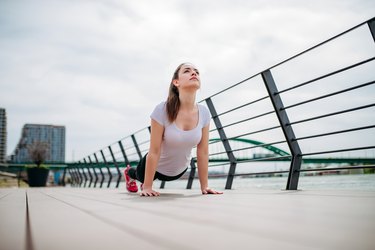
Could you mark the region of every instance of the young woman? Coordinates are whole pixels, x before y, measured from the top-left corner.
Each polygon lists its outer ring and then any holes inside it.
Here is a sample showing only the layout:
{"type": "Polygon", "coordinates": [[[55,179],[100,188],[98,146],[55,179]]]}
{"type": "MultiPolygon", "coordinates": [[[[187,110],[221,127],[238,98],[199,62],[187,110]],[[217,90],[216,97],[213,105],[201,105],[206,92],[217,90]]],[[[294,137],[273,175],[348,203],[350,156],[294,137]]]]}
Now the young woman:
{"type": "Polygon", "coordinates": [[[216,191],[208,187],[208,152],[209,130],[210,115],[208,109],[204,106],[196,103],[196,93],[200,86],[200,78],[199,73],[195,66],[189,63],[182,63],[175,71],[170,86],[168,100],[156,106],[151,115],[151,135],[149,152],[140,162],[136,168],[127,167],[125,173],[126,187],[129,192],[137,192],[138,188],[135,180],[141,181],[141,196],[159,196],[160,194],[152,188],[153,180],[158,179],[164,181],[169,181],[178,179],[185,173],[190,163],[191,157],[191,151],[194,146],[197,146],[197,160],[199,180],[202,194],[222,194],[222,192],[216,191]]]}

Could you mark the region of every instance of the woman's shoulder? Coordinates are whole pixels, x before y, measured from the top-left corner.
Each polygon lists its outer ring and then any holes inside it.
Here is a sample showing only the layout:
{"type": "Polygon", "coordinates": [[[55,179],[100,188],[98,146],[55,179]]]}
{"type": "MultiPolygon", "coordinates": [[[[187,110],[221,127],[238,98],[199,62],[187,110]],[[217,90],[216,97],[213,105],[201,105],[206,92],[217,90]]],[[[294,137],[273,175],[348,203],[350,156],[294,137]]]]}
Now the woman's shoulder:
{"type": "Polygon", "coordinates": [[[204,126],[207,126],[205,125],[209,124],[211,117],[209,109],[205,106],[201,104],[198,104],[198,106],[200,114],[201,119],[204,126]]]}
{"type": "Polygon", "coordinates": [[[201,111],[206,114],[209,114],[209,110],[208,109],[205,105],[201,104],[198,103],[197,106],[198,104],[199,111],[201,111]]]}
{"type": "Polygon", "coordinates": [[[166,101],[164,101],[160,102],[160,103],[156,105],[154,109],[156,110],[160,110],[161,111],[166,109],[166,101]]]}
{"type": "Polygon", "coordinates": [[[166,103],[165,101],[156,105],[153,111],[150,116],[152,119],[156,120],[159,124],[164,125],[166,122],[167,117],[166,114],[166,107],[165,103],[166,103]]]}

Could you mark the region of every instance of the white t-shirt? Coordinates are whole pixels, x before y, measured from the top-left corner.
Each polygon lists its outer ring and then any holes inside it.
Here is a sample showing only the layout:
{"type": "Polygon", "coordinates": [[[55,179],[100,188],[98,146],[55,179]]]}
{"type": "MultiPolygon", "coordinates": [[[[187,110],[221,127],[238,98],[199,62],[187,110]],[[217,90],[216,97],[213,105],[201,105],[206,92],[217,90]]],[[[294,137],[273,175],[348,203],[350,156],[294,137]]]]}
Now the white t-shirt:
{"type": "Polygon", "coordinates": [[[175,176],[183,172],[187,167],[190,164],[192,148],[200,142],[202,137],[202,128],[210,124],[210,115],[209,111],[205,106],[198,104],[199,120],[197,125],[194,129],[186,131],[178,128],[175,122],[171,123],[169,122],[166,109],[166,102],[162,102],[156,106],[150,117],[164,127],[164,134],[161,146],[161,153],[157,168],[157,172],[167,176],[175,176]]]}

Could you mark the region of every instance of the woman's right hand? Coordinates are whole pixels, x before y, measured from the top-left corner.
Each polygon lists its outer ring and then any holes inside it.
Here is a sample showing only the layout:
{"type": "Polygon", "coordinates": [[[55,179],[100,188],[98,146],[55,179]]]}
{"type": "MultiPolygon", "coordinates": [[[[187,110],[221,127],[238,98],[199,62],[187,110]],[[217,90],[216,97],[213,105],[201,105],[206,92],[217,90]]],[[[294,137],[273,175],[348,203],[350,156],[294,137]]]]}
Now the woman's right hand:
{"type": "Polygon", "coordinates": [[[153,196],[160,196],[160,193],[156,191],[152,190],[152,188],[145,188],[141,191],[140,196],[150,197],[153,196]]]}

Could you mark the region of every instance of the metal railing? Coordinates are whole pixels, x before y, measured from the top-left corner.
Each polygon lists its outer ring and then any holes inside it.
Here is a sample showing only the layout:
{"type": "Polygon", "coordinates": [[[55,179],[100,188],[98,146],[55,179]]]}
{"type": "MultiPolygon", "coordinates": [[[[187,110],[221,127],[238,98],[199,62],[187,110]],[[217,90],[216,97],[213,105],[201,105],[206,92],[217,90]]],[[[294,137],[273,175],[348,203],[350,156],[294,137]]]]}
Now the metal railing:
{"type": "MultiPolygon", "coordinates": [[[[266,174],[287,174],[286,190],[297,190],[300,174],[305,172],[334,170],[375,168],[375,157],[371,157],[375,148],[375,117],[374,113],[375,101],[375,45],[375,17],[360,24],[221,91],[199,102],[207,106],[212,116],[210,135],[209,177],[226,177],[225,189],[231,189],[235,177],[239,177],[266,174]],[[289,166],[273,171],[257,171],[258,167],[271,162],[280,162],[289,166]],[[332,164],[327,167],[320,167],[322,163],[332,164]]],[[[64,172],[64,177],[69,173],[73,186],[102,187],[106,183],[108,188],[111,182],[115,182],[118,188],[122,177],[122,169],[127,165],[136,165],[148,149],[150,127],[146,127],[98,151],[67,167],[64,172]]],[[[196,156],[193,152],[193,157],[186,177],[188,190],[196,177],[196,156]]],[[[166,184],[162,181],[161,188],[166,184]]]]}

